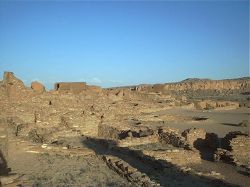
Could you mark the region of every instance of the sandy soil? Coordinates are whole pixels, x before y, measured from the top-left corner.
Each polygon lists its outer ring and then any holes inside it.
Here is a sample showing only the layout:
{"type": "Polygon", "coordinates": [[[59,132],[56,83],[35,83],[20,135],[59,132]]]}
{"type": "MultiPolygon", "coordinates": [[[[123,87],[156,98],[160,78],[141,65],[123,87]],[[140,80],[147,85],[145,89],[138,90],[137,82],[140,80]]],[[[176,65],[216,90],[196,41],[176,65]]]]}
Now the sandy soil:
{"type": "Polygon", "coordinates": [[[241,127],[237,125],[244,120],[250,120],[250,109],[248,108],[243,108],[228,110],[206,110],[202,111],[190,109],[185,109],[177,108],[175,109],[171,109],[160,111],[153,114],[160,116],[159,117],[160,119],[161,115],[169,115],[178,116],[173,120],[171,120],[171,122],[166,121],[165,124],[167,126],[180,129],[182,131],[188,128],[192,127],[205,129],[207,132],[216,133],[220,136],[218,137],[224,137],[228,132],[233,131],[240,131],[249,133],[250,131],[249,127],[241,127]],[[202,117],[207,118],[206,120],[194,121],[196,120],[191,119],[197,117],[202,117]],[[183,119],[184,118],[189,120],[181,120],[180,115],[183,119]]]}

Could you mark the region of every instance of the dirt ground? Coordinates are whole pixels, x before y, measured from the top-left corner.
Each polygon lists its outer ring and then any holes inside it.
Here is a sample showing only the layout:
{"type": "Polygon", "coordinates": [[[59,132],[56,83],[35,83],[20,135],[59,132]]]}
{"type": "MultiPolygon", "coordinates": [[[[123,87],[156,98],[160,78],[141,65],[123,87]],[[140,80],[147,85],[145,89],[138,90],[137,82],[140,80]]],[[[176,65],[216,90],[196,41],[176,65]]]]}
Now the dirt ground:
{"type": "Polygon", "coordinates": [[[184,109],[178,108],[180,109],[170,109],[154,113],[154,115],[158,115],[161,119],[161,115],[172,115],[177,117],[175,119],[170,121],[166,121],[167,126],[180,129],[182,131],[188,128],[200,128],[204,129],[208,132],[213,133],[217,133],[220,137],[224,137],[228,132],[235,131],[240,131],[244,132],[249,133],[249,127],[242,127],[237,125],[244,120],[249,120],[250,118],[250,109],[248,108],[242,108],[226,110],[206,110],[200,111],[189,109],[184,109]],[[199,120],[195,120],[195,118],[206,118],[199,120]],[[180,116],[185,119],[186,120],[181,120],[180,116]]]}
{"type": "Polygon", "coordinates": [[[20,184],[23,186],[79,186],[85,185],[83,186],[131,186],[131,184],[112,170],[110,170],[106,164],[89,149],[76,150],[74,155],[74,150],[69,151],[61,148],[55,150],[51,149],[46,149],[41,148],[41,145],[31,144],[28,142],[15,140],[8,143],[9,148],[8,153],[8,167],[10,167],[13,177],[9,176],[10,180],[14,179],[15,183],[6,186],[13,186],[20,184]]]}

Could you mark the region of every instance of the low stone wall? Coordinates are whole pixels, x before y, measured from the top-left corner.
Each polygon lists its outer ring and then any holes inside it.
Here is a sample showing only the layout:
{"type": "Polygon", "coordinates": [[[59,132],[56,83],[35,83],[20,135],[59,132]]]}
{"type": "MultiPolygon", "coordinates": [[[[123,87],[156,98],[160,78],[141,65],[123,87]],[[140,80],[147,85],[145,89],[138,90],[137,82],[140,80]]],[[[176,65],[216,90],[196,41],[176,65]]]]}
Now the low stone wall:
{"type": "Polygon", "coordinates": [[[204,146],[205,146],[206,132],[202,129],[195,128],[191,128],[186,130],[182,133],[182,135],[185,139],[186,143],[192,147],[198,148],[204,146]]]}
{"type": "Polygon", "coordinates": [[[117,125],[117,127],[111,124],[109,125],[104,123],[100,123],[98,126],[98,135],[100,138],[116,140],[126,140],[131,141],[132,139],[136,140],[137,139],[144,138],[152,136],[157,135],[157,132],[149,128],[141,126],[139,127],[135,127],[129,126],[126,124],[121,124],[117,125]]]}
{"type": "Polygon", "coordinates": [[[235,160],[235,159],[230,151],[220,148],[219,148],[215,151],[214,156],[214,161],[223,161],[223,162],[231,164],[236,165],[237,160],[235,160]]]}
{"type": "Polygon", "coordinates": [[[119,140],[117,139],[119,139],[119,135],[120,131],[114,127],[108,125],[103,123],[102,123],[98,125],[98,137],[105,139],[119,140]]]}
{"type": "Polygon", "coordinates": [[[159,140],[161,143],[170,144],[176,147],[184,148],[189,149],[189,146],[186,141],[184,137],[179,134],[178,132],[170,130],[161,130],[163,131],[159,131],[159,140]]]}
{"type": "Polygon", "coordinates": [[[126,162],[114,156],[110,156],[104,155],[102,158],[107,165],[113,170],[119,174],[124,177],[129,181],[133,183],[135,186],[139,186],[152,187],[160,186],[160,184],[158,184],[150,179],[146,174],[142,173],[135,168],[130,165],[126,162]]]}
{"type": "Polygon", "coordinates": [[[226,107],[237,108],[240,106],[239,102],[225,101],[215,101],[209,100],[205,100],[203,101],[199,101],[195,103],[195,105],[196,109],[200,110],[204,110],[204,109],[206,110],[218,108],[222,108],[226,107]]]}
{"type": "Polygon", "coordinates": [[[239,132],[235,131],[237,132],[231,132],[226,135],[222,140],[222,147],[223,149],[220,148],[216,150],[214,157],[216,161],[221,160],[228,163],[246,168],[250,171],[250,139],[249,135],[239,132]]]}
{"type": "Polygon", "coordinates": [[[239,131],[232,131],[234,132],[230,132],[227,134],[226,135],[222,140],[222,148],[226,149],[227,150],[232,151],[233,149],[233,144],[230,143],[236,138],[239,137],[249,137],[248,135],[243,133],[239,131]]]}

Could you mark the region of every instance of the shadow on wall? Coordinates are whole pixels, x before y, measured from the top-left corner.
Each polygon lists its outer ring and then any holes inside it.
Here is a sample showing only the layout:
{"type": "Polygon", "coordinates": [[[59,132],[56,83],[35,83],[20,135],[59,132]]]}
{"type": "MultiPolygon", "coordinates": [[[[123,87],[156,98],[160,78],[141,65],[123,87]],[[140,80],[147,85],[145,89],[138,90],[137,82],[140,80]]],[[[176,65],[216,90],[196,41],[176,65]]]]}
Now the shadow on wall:
{"type": "Polygon", "coordinates": [[[162,186],[222,186],[234,186],[236,185],[226,183],[225,181],[217,179],[211,177],[198,176],[192,173],[185,173],[180,170],[177,166],[165,160],[157,160],[154,158],[147,155],[143,154],[143,152],[139,150],[132,150],[127,147],[118,147],[115,141],[103,139],[89,138],[84,137],[82,141],[83,145],[84,145],[91,149],[95,151],[96,154],[100,156],[104,155],[108,155],[117,157],[122,160],[123,160],[136,169],[142,173],[144,173],[152,180],[158,182],[162,186]]]}
{"type": "MultiPolygon", "coordinates": [[[[205,139],[198,138],[194,143],[194,148],[195,148],[199,151],[201,158],[201,159],[209,161],[214,161],[214,156],[216,149],[211,148],[206,145],[206,143],[207,143],[205,139]]],[[[219,141],[221,141],[220,139],[219,141]]]]}

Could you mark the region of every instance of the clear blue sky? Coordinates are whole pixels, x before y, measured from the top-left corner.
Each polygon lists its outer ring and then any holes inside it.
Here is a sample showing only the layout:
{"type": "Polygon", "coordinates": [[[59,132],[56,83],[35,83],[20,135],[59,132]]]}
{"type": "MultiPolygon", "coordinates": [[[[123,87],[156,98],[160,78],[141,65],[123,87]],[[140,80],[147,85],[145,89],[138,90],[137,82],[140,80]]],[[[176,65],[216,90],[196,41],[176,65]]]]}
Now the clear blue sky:
{"type": "Polygon", "coordinates": [[[100,85],[105,87],[111,86],[146,83],[160,83],[180,80],[191,77],[219,79],[249,76],[249,1],[213,1],[147,1],[131,2],[127,1],[121,2],[92,2],[48,1],[34,2],[30,1],[16,2],[0,1],[0,76],[5,71],[12,71],[28,84],[33,80],[40,80],[50,89],[55,81],[86,81],[90,84],[100,85]]]}

